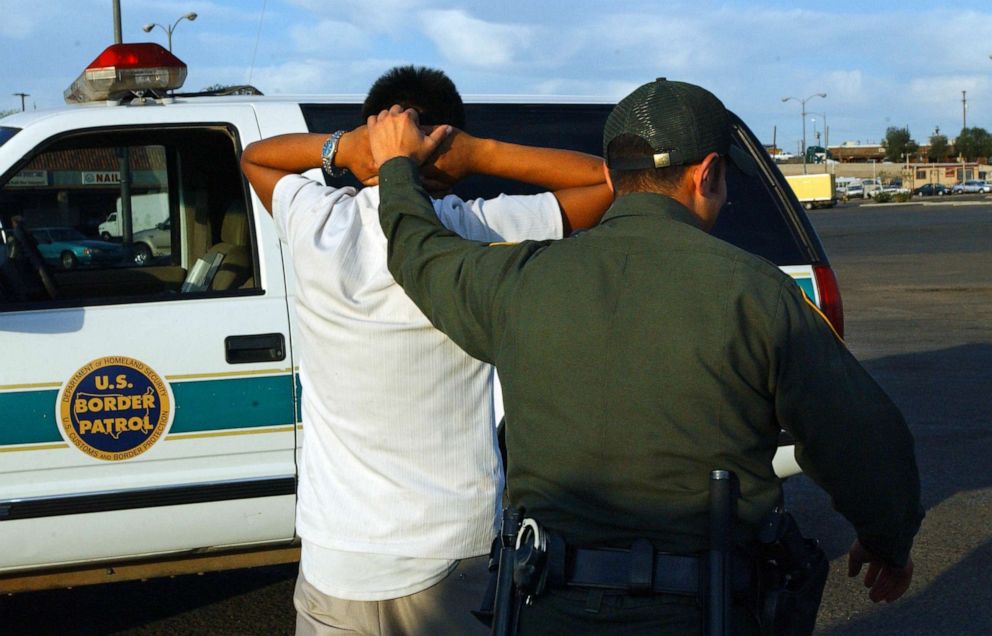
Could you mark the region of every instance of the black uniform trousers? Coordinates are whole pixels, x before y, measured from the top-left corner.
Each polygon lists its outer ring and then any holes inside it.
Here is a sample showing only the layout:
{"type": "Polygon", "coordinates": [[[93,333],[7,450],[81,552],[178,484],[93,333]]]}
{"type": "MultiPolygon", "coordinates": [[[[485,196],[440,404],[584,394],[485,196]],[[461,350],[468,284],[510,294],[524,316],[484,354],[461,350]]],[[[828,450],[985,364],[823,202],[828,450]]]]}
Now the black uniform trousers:
{"type": "MultiPolygon", "coordinates": [[[[534,599],[532,605],[523,605],[520,612],[519,636],[547,635],[634,636],[656,636],[660,635],[687,636],[702,634],[705,620],[702,606],[695,598],[666,594],[635,596],[615,591],[599,591],[582,588],[548,590],[534,599]]],[[[732,622],[732,634],[746,636],[758,636],[758,626],[751,612],[742,606],[734,606],[732,622]]]]}

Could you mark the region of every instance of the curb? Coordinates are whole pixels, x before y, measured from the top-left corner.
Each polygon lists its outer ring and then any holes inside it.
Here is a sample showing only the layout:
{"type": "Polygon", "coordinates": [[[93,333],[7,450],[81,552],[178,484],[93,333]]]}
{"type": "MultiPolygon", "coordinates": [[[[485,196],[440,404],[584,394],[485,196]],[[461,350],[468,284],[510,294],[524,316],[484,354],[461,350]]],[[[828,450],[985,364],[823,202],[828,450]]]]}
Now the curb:
{"type": "Polygon", "coordinates": [[[875,203],[857,203],[855,207],[888,207],[911,206],[942,207],[961,207],[988,206],[992,207],[992,202],[986,201],[967,201],[949,202],[943,201],[939,202],[929,201],[910,201],[906,202],[875,203]]]}

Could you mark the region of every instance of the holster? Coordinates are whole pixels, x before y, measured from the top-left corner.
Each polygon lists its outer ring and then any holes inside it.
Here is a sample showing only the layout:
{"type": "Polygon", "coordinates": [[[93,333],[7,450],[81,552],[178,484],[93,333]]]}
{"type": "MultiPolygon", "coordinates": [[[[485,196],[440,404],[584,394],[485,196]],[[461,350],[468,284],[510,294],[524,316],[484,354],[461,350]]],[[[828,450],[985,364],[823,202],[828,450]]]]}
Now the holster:
{"type": "Polygon", "coordinates": [[[515,588],[513,579],[517,536],[523,517],[523,509],[515,509],[505,508],[503,512],[500,532],[493,542],[489,557],[490,582],[479,610],[472,613],[484,624],[490,626],[493,634],[500,636],[506,636],[515,633],[520,600],[520,596],[515,588]]]}
{"type": "Polygon", "coordinates": [[[817,614],[829,570],[829,564],[825,554],[817,541],[803,536],[794,518],[788,513],[780,509],[774,509],[766,518],[759,532],[757,553],[760,584],[758,613],[762,636],[805,636],[813,633],[817,614]]]}

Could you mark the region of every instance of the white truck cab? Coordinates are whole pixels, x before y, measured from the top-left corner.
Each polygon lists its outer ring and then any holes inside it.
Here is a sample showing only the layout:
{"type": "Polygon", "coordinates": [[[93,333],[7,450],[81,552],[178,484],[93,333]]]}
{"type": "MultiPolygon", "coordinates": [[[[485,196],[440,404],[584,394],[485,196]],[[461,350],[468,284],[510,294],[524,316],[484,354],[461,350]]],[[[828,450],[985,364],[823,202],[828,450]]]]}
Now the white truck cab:
{"type": "MultiPolygon", "coordinates": [[[[270,218],[238,169],[243,147],[264,137],[291,132],[329,132],[359,125],[361,97],[185,97],[171,94],[182,82],[186,66],[159,46],[144,44],[110,46],[66,92],[67,101],[82,102],[53,110],[19,113],[0,120],[0,334],[5,356],[0,381],[0,593],[288,561],[298,557],[294,518],[297,459],[302,437],[295,347],[294,274],[270,218]],[[59,249],[93,249],[109,209],[122,215],[116,262],[97,261],[67,270],[52,267],[40,253],[31,228],[70,227],[87,237],[59,249]],[[135,210],[149,198],[163,203],[165,219],[155,227],[171,234],[155,257],[135,258],[135,210]]],[[[782,265],[841,328],[840,297],[823,251],[799,204],[753,134],[738,121],[738,141],[759,162],[759,176],[731,183],[729,201],[717,233],[782,265]]],[[[598,154],[602,124],[611,107],[607,101],[552,99],[466,98],[470,131],[517,142],[577,148],[598,154]]],[[[479,197],[516,186],[469,178],[463,188],[479,197]]],[[[789,445],[776,458],[780,475],[797,472],[789,445]]]]}

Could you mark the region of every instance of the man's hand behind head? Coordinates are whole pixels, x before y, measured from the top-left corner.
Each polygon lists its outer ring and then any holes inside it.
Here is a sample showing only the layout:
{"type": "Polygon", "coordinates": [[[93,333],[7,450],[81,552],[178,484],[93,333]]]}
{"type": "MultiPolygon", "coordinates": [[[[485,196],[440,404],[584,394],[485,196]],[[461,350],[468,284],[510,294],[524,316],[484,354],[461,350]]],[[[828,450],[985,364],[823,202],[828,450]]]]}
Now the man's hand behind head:
{"type": "Polygon", "coordinates": [[[420,127],[416,111],[410,109],[404,110],[395,104],[390,110],[381,112],[378,116],[370,116],[367,122],[370,148],[377,167],[381,167],[386,162],[396,157],[403,156],[410,158],[419,165],[432,156],[441,142],[451,129],[449,126],[439,126],[426,135],[420,127]]]}
{"type": "Polygon", "coordinates": [[[365,185],[378,180],[378,168],[373,159],[369,146],[368,131],[366,126],[362,125],[344,134],[339,141],[338,151],[336,157],[336,165],[350,170],[357,180],[365,185]]]}
{"type": "MultiPolygon", "coordinates": [[[[475,138],[461,130],[452,127],[448,135],[442,140],[434,154],[421,166],[421,173],[426,183],[436,184],[439,188],[449,189],[466,177],[474,173],[474,157],[481,140],[475,138]]],[[[431,128],[427,126],[425,133],[430,132],[431,128]]]]}

